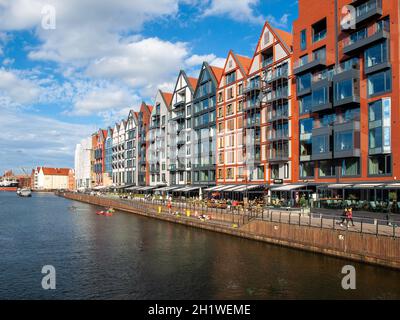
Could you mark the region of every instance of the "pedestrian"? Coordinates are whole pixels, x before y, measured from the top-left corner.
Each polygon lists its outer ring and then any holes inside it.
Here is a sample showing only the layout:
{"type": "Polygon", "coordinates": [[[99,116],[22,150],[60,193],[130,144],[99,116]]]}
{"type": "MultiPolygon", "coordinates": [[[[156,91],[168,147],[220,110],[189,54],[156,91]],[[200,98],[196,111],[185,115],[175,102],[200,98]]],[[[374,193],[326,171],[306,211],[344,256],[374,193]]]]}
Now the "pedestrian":
{"type": "Polygon", "coordinates": [[[353,219],[353,209],[350,207],[347,211],[347,227],[349,224],[350,221],[353,227],[355,226],[353,219]]]}
{"type": "Polygon", "coordinates": [[[171,201],[168,201],[167,206],[169,214],[171,214],[172,205],[171,201]]]}
{"type": "Polygon", "coordinates": [[[389,211],[386,215],[387,224],[388,226],[392,226],[391,217],[391,215],[389,211]]]}
{"type": "Polygon", "coordinates": [[[346,207],[343,212],[342,215],[342,219],[340,223],[341,224],[339,225],[343,227],[343,223],[347,220],[348,212],[348,208],[346,207]]]}

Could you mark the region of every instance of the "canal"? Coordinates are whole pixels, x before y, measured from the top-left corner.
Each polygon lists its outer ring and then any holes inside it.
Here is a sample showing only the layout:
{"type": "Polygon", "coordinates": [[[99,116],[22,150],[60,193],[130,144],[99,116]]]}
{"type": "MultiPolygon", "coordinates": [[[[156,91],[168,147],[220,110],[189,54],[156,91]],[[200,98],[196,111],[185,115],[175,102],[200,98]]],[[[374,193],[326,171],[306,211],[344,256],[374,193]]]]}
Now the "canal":
{"type": "Polygon", "coordinates": [[[280,247],[196,229],[119,212],[111,218],[95,215],[97,207],[57,197],[51,194],[34,194],[32,198],[18,198],[14,193],[0,193],[0,299],[342,299],[400,299],[400,272],[392,270],[280,247]],[[349,264],[355,266],[357,273],[357,290],[347,292],[341,288],[342,267],[349,264]],[[43,290],[41,286],[42,277],[41,270],[44,265],[53,265],[56,270],[56,290],[43,290]]]}

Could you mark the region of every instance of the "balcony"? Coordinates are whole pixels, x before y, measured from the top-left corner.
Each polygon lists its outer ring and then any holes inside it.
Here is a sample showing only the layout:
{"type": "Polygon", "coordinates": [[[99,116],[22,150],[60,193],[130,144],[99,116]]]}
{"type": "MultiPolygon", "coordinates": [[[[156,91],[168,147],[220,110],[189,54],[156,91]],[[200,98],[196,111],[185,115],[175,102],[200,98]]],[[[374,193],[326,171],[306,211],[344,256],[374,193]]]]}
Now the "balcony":
{"type": "Polygon", "coordinates": [[[244,94],[256,91],[260,91],[261,89],[261,81],[259,80],[255,81],[249,81],[245,86],[243,90],[243,92],[244,94]]]}
{"type": "Polygon", "coordinates": [[[282,141],[290,139],[289,134],[288,132],[277,132],[273,133],[270,133],[268,136],[268,142],[274,142],[282,140],[282,141]]]}
{"type": "Polygon", "coordinates": [[[321,68],[326,68],[326,57],[324,56],[317,56],[319,57],[314,57],[314,59],[310,61],[307,59],[301,59],[295,62],[294,67],[294,74],[297,75],[303,73],[308,72],[314,69],[321,68]]]}
{"type": "Polygon", "coordinates": [[[330,110],[332,109],[332,81],[329,79],[324,79],[313,83],[311,87],[312,94],[312,98],[311,107],[312,112],[318,112],[330,110]]]}
{"type": "Polygon", "coordinates": [[[343,53],[347,55],[351,55],[357,53],[357,52],[366,48],[377,42],[389,39],[390,34],[389,30],[389,26],[385,25],[376,24],[373,28],[372,32],[370,34],[367,29],[356,32],[351,35],[347,37],[342,41],[343,45],[343,53]]]}
{"type": "Polygon", "coordinates": [[[186,115],[185,112],[176,112],[174,116],[169,120],[172,121],[178,121],[185,120],[186,115]]]}
{"type": "Polygon", "coordinates": [[[335,123],[334,128],[334,157],[339,158],[360,157],[361,154],[360,149],[360,120],[354,120],[349,122],[339,123],[335,123]]]}
{"type": "Polygon", "coordinates": [[[333,154],[331,146],[333,130],[332,126],[324,126],[322,127],[317,127],[313,128],[312,135],[312,153],[311,160],[315,161],[333,159],[333,154]]]}
{"type": "Polygon", "coordinates": [[[289,159],[289,152],[286,150],[277,150],[273,149],[275,150],[270,150],[267,155],[267,158],[268,162],[272,163],[287,162],[289,159]]]}
{"type": "Polygon", "coordinates": [[[334,97],[333,106],[335,107],[360,103],[360,84],[359,86],[360,78],[360,73],[359,66],[355,65],[348,68],[339,67],[335,72],[335,74],[333,77],[333,83],[334,97]]]}
{"type": "Polygon", "coordinates": [[[260,122],[261,122],[259,117],[255,118],[251,118],[247,119],[246,120],[245,124],[246,128],[253,128],[258,127],[260,126],[260,122]]]}
{"type": "Polygon", "coordinates": [[[260,100],[256,99],[257,100],[250,100],[245,102],[244,106],[244,110],[247,111],[255,109],[259,109],[261,108],[261,104],[260,100]]]}
{"type": "Polygon", "coordinates": [[[181,109],[185,107],[186,102],[185,100],[181,100],[177,102],[173,105],[173,107],[176,111],[177,110],[181,109]]]}
{"type": "Polygon", "coordinates": [[[273,110],[267,114],[267,122],[269,123],[277,121],[289,120],[289,115],[287,110],[273,110]]]}
{"type": "MultiPolygon", "coordinates": [[[[353,6],[356,6],[355,17],[351,17],[351,19],[354,19],[355,27],[357,27],[373,18],[377,18],[382,16],[383,12],[382,7],[382,0],[368,0],[370,1],[362,0],[354,0],[352,3],[353,6]]],[[[342,31],[351,31],[353,26],[345,21],[341,26],[342,31]]]]}
{"type": "Polygon", "coordinates": [[[181,171],[186,169],[184,164],[183,164],[179,162],[176,164],[170,164],[169,168],[171,172],[172,171],[181,171]]]}
{"type": "Polygon", "coordinates": [[[284,88],[286,89],[279,89],[271,92],[267,94],[266,99],[267,103],[271,103],[280,100],[288,100],[289,97],[288,88],[284,88]]]}
{"type": "Polygon", "coordinates": [[[283,69],[279,68],[277,69],[275,69],[267,73],[265,80],[268,84],[272,83],[276,81],[283,80],[288,80],[289,76],[289,72],[287,68],[283,69]]]}

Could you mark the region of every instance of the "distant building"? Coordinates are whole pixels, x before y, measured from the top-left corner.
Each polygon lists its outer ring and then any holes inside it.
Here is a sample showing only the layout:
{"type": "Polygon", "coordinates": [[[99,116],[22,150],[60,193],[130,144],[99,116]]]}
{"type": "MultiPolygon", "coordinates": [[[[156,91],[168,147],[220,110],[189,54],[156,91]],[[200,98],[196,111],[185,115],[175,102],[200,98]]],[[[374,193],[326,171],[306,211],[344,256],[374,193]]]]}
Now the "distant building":
{"type": "Polygon", "coordinates": [[[34,170],[34,189],[39,190],[56,190],[67,189],[69,188],[70,172],[71,169],[67,168],[53,168],[39,167],[34,170]]]}
{"type": "Polygon", "coordinates": [[[75,170],[73,169],[69,169],[68,182],[68,190],[72,190],[70,191],[76,190],[76,185],[75,174],[75,170]]]}
{"type": "Polygon", "coordinates": [[[75,174],[76,188],[92,188],[91,162],[91,157],[93,148],[92,145],[92,138],[90,137],[81,141],[81,143],[76,145],[75,154],[75,174]]]}

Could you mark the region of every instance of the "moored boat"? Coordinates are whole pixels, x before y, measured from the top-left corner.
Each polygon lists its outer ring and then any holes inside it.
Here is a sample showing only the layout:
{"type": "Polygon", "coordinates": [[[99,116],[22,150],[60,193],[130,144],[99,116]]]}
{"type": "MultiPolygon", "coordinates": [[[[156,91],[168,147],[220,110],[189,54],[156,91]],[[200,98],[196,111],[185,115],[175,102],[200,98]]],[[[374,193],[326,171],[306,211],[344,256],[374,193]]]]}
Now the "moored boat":
{"type": "Polygon", "coordinates": [[[22,188],[22,189],[17,190],[17,194],[21,197],[31,197],[32,195],[32,191],[30,189],[26,188],[22,188]]]}

